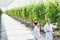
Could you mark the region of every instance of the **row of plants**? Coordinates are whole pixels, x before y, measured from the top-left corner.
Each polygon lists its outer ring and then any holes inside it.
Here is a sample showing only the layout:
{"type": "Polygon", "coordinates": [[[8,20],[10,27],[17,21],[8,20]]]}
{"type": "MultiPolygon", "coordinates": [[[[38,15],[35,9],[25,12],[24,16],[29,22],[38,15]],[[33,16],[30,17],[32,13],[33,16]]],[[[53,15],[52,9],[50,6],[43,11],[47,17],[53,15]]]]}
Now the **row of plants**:
{"type": "Polygon", "coordinates": [[[0,17],[2,13],[2,12],[1,8],[0,11],[0,17]]]}
{"type": "Polygon", "coordinates": [[[43,25],[47,22],[44,21],[49,18],[51,19],[52,23],[59,22],[60,25],[60,4],[56,1],[52,2],[50,1],[46,1],[48,2],[43,2],[35,3],[31,3],[31,4],[20,7],[11,9],[6,11],[7,14],[10,15],[21,18],[24,20],[30,20],[28,21],[33,22],[34,20],[41,21],[43,25]]]}

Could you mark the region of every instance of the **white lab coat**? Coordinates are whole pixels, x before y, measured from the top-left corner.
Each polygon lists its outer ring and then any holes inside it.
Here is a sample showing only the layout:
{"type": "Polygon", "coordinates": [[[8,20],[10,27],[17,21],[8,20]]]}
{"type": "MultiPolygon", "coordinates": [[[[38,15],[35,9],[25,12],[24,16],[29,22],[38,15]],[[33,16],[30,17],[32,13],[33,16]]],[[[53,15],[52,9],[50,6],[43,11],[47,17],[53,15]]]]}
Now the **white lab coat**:
{"type": "Polygon", "coordinates": [[[40,40],[40,35],[41,37],[40,32],[40,28],[39,28],[36,26],[35,26],[33,31],[34,33],[34,39],[37,38],[39,39],[37,40],[40,40]]]}
{"type": "Polygon", "coordinates": [[[54,28],[58,27],[53,25],[54,24],[47,24],[44,26],[44,30],[46,33],[46,40],[53,40],[53,34],[52,36],[53,32],[53,28],[54,28]],[[46,32],[49,30],[51,32],[46,32]]]}

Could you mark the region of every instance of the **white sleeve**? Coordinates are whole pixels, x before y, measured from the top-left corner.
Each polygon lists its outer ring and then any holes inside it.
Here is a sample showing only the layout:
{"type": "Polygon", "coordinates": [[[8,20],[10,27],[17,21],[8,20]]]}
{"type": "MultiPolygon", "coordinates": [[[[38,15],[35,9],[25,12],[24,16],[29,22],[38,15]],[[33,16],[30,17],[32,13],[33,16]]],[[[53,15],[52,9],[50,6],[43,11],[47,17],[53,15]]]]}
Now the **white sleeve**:
{"type": "Polygon", "coordinates": [[[37,29],[35,27],[34,32],[34,37],[37,38],[38,38],[37,34],[38,35],[37,33],[37,29]]]}
{"type": "Polygon", "coordinates": [[[52,23],[52,26],[53,28],[57,28],[57,25],[53,25],[52,23]]]}
{"type": "Polygon", "coordinates": [[[44,32],[48,31],[46,30],[46,26],[44,26],[44,32]]]}

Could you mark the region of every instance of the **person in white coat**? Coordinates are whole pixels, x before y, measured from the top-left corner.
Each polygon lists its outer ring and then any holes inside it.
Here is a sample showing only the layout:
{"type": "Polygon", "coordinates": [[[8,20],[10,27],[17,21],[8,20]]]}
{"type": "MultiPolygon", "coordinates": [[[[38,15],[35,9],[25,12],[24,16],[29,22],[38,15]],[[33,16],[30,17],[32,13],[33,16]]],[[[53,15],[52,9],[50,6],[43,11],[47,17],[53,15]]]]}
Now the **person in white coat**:
{"type": "Polygon", "coordinates": [[[50,18],[49,20],[48,18],[47,23],[44,27],[44,30],[46,34],[46,40],[53,40],[53,34],[52,36],[53,32],[53,28],[57,28],[57,22],[56,25],[51,24],[50,18]]]}
{"type": "Polygon", "coordinates": [[[39,24],[40,26],[39,22],[34,22],[35,26],[33,31],[34,33],[34,40],[41,40],[40,37],[41,39],[40,29],[39,24]]]}

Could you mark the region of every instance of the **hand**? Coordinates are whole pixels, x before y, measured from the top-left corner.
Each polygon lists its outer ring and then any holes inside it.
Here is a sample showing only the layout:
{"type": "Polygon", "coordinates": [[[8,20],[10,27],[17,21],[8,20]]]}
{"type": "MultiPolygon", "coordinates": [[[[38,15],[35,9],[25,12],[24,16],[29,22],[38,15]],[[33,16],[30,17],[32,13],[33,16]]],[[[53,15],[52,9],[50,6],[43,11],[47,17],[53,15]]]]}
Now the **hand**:
{"type": "Polygon", "coordinates": [[[58,22],[56,22],[56,25],[58,25],[58,22]]]}
{"type": "Polygon", "coordinates": [[[47,32],[50,32],[50,30],[47,30],[47,32]]]}

